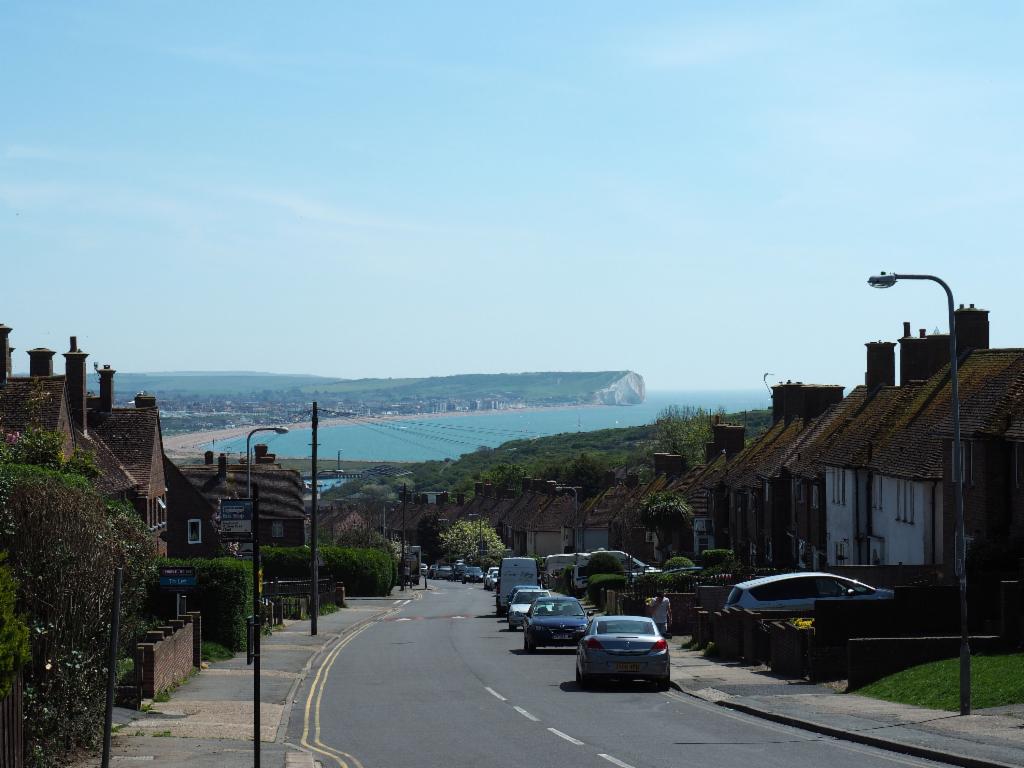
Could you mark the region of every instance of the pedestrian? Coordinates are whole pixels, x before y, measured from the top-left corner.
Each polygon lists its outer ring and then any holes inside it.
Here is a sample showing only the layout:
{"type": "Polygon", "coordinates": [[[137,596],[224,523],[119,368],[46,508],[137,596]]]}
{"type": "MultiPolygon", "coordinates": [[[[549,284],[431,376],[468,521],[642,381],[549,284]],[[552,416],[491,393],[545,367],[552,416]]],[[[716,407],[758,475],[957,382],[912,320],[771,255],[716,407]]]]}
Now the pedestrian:
{"type": "Polygon", "coordinates": [[[401,590],[404,591],[409,581],[409,577],[410,571],[409,565],[407,561],[403,561],[401,572],[402,577],[401,580],[401,590]]]}
{"type": "Polygon", "coordinates": [[[664,637],[669,637],[668,627],[671,621],[671,605],[669,600],[662,591],[658,591],[650,602],[648,608],[648,614],[654,621],[660,634],[664,637]]]}

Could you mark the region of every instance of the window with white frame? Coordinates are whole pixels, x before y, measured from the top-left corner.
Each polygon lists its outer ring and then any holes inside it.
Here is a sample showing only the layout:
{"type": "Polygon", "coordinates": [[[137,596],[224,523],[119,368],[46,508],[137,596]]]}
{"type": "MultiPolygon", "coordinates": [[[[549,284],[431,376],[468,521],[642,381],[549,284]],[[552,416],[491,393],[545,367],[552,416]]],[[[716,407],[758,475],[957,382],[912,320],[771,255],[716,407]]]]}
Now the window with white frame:
{"type": "Polygon", "coordinates": [[[283,521],[272,521],[272,526],[271,534],[272,538],[284,538],[284,525],[283,521]]]}
{"type": "Polygon", "coordinates": [[[817,483],[814,483],[811,488],[811,505],[814,510],[819,509],[819,488],[817,483]]]}
{"type": "Polygon", "coordinates": [[[880,512],[883,510],[883,503],[882,484],[881,477],[875,475],[872,479],[872,507],[880,512]]]}
{"type": "Polygon", "coordinates": [[[803,481],[799,478],[793,480],[794,488],[794,497],[797,502],[803,502],[804,498],[803,481]]]}
{"type": "Polygon", "coordinates": [[[202,543],[202,523],[201,519],[189,519],[187,522],[187,543],[191,545],[200,544],[202,543]]]}
{"type": "Polygon", "coordinates": [[[846,479],[847,473],[845,469],[839,469],[840,476],[841,496],[841,503],[844,507],[847,502],[846,483],[846,479]]]}
{"type": "Polygon", "coordinates": [[[837,562],[841,563],[847,560],[847,541],[835,541],[835,557],[837,562]]]}

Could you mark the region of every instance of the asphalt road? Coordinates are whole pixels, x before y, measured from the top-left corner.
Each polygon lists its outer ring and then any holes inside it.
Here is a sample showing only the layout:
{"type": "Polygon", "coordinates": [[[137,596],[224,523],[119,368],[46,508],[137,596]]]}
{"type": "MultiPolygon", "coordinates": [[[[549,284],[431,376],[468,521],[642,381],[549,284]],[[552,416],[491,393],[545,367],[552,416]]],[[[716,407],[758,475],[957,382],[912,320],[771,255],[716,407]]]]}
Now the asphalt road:
{"type": "Polygon", "coordinates": [[[732,712],[674,691],[666,694],[644,684],[605,686],[582,692],[574,681],[574,650],[551,649],[531,655],[522,654],[522,632],[509,632],[493,613],[493,594],[478,586],[431,581],[431,591],[348,637],[321,660],[300,690],[289,730],[289,739],[313,749],[323,765],[344,768],[512,768],[624,767],[649,768],[694,765],[703,768],[861,768],[938,765],[925,761],[842,742],[732,712]]]}

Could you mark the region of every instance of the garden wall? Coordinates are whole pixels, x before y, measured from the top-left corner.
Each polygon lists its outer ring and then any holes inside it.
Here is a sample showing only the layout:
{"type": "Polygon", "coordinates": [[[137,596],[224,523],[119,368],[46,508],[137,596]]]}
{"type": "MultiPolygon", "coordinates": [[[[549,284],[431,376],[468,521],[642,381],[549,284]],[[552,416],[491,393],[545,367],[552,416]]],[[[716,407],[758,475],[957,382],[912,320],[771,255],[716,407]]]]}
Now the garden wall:
{"type": "Polygon", "coordinates": [[[201,667],[201,619],[198,613],[191,613],[170,621],[166,626],[147,633],[146,640],[137,645],[136,654],[137,679],[142,698],[152,698],[157,694],[187,679],[192,674],[193,668],[201,667]]]}
{"type": "MultiPolygon", "coordinates": [[[[944,637],[915,637],[857,638],[849,640],[847,647],[848,690],[856,689],[894,673],[918,665],[938,660],[958,657],[960,650],[960,636],[944,637]]],[[[969,639],[971,653],[995,653],[1001,650],[1000,638],[996,636],[974,636],[969,639]]]]}

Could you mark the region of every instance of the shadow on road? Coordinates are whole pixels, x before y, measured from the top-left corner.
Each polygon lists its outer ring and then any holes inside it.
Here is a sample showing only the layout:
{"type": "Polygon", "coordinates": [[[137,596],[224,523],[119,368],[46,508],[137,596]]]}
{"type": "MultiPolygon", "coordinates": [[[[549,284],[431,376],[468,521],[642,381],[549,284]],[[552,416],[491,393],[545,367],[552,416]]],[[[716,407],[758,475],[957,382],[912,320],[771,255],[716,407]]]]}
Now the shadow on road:
{"type": "Polygon", "coordinates": [[[585,690],[574,681],[566,681],[559,684],[560,690],[571,693],[658,693],[656,685],[650,682],[640,681],[597,680],[592,683],[590,688],[585,690]]]}

